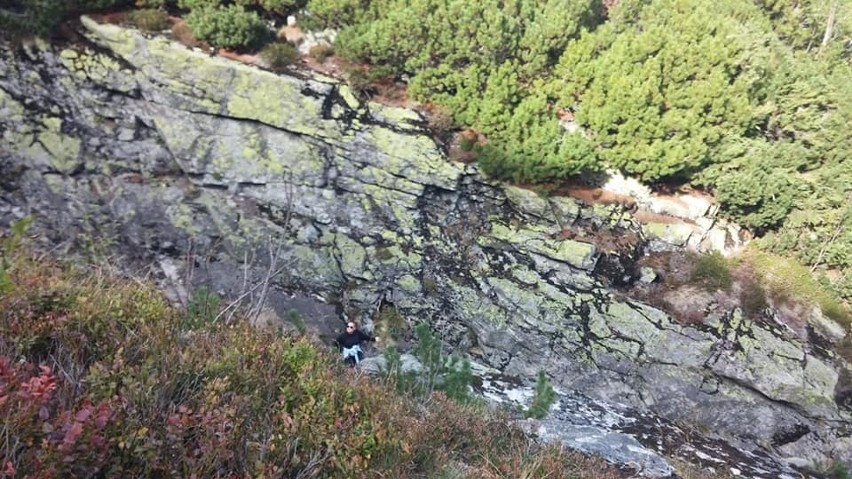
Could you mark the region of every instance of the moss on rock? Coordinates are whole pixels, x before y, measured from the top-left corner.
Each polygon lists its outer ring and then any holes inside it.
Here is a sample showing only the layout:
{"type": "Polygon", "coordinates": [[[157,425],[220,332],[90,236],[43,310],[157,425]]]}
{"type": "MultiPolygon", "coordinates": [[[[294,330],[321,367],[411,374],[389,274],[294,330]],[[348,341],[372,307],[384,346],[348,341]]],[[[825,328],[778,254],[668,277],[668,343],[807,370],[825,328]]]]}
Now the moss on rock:
{"type": "MultiPolygon", "coordinates": [[[[513,229],[502,223],[493,223],[490,236],[494,239],[508,243],[522,251],[533,252],[554,260],[559,261],[580,269],[593,270],[596,260],[596,248],[593,244],[569,240],[557,240],[548,238],[543,228],[526,226],[513,229]]],[[[481,239],[481,244],[489,244],[489,239],[481,239]]]]}
{"type": "Polygon", "coordinates": [[[394,175],[403,177],[418,183],[437,186],[447,190],[454,191],[457,187],[457,182],[462,173],[462,168],[458,165],[451,162],[443,156],[432,139],[426,136],[403,134],[383,127],[374,127],[365,132],[363,136],[366,141],[373,146],[379,154],[374,157],[363,158],[364,161],[381,168],[394,175]]]}

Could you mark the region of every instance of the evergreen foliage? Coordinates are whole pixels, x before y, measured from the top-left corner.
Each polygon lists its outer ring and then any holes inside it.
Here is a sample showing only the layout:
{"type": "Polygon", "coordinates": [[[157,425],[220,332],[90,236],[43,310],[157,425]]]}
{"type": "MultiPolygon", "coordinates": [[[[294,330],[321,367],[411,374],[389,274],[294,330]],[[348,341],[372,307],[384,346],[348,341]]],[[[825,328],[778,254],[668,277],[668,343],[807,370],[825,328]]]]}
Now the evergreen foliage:
{"type": "MultiPolygon", "coordinates": [[[[222,8],[233,5],[239,6],[250,10],[269,15],[280,15],[304,6],[304,0],[177,0],[177,6],[182,9],[191,11],[193,10],[222,8]]],[[[169,0],[136,0],[143,2],[158,2],[163,3],[169,0]]]]}
{"type": "Polygon", "coordinates": [[[142,9],[156,9],[163,8],[166,4],[168,0],[135,0],[135,6],[142,9]]]}
{"type": "Polygon", "coordinates": [[[47,35],[66,13],[66,5],[60,0],[13,0],[0,6],[0,32],[5,32],[14,36],[47,35]]]}
{"type": "Polygon", "coordinates": [[[170,24],[167,13],[158,9],[141,9],[139,10],[135,10],[128,15],[128,19],[133,25],[142,30],[153,31],[161,31],[169,28],[170,24]]]}
{"type": "Polygon", "coordinates": [[[852,3],[842,0],[753,0],[764,12],[767,18],[771,20],[774,31],[788,44],[797,50],[814,51],[821,54],[834,55],[840,54],[844,48],[848,48],[852,35],[852,3]],[[828,44],[822,45],[830,22],[833,27],[828,39],[828,44]]]}
{"type": "Polygon", "coordinates": [[[254,12],[247,11],[241,6],[231,5],[223,8],[203,8],[191,11],[186,18],[187,24],[196,38],[207,42],[216,47],[235,49],[247,49],[256,47],[263,43],[270,35],[260,17],[254,12]]]}
{"type": "Polygon", "coordinates": [[[267,63],[272,70],[280,70],[292,64],[299,58],[299,53],[297,49],[288,43],[284,42],[276,42],[268,45],[261,50],[260,55],[267,63]]]}
{"type": "Polygon", "coordinates": [[[599,2],[590,0],[504,1],[490,0],[481,2],[424,0],[408,1],[398,0],[382,7],[350,1],[315,0],[308,3],[309,21],[316,26],[343,27],[335,46],[337,54],[351,61],[366,61],[397,75],[413,74],[409,91],[414,98],[434,103],[446,109],[456,123],[471,126],[488,137],[489,143],[481,153],[484,169],[494,176],[522,181],[549,181],[597,167],[597,159],[590,145],[578,137],[565,141],[555,113],[549,106],[547,97],[535,94],[534,83],[548,72],[567,44],[582,28],[594,26],[601,20],[602,8],[599,2]]]}
{"type": "Polygon", "coordinates": [[[225,0],[177,0],[177,4],[179,8],[190,11],[194,10],[211,9],[215,9],[223,7],[225,4],[225,0]]]}
{"type": "Polygon", "coordinates": [[[619,23],[614,20],[570,45],[557,67],[553,89],[558,92],[558,104],[576,110],[576,118],[601,147],[598,152],[607,163],[649,181],[676,177],[687,179],[712,163],[720,162],[719,151],[729,139],[745,136],[757,127],[763,114],[759,101],[766,93],[765,75],[779,60],[771,49],[759,49],[767,41],[759,25],[748,21],[748,11],[739,0],[656,0],[640,10],[638,21],[619,23]]]}
{"type": "Polygon", "coordinates": [[[384,374],[393,381],[399,391],[404,392],[421,400],[429,398],[435,390],[441,391],[448,397],[458,402],[464,403],[471,402],[470,387],[474,378],[468,358],[461,358],[455,355],[446,356],[442,352],[440,339],[434,336],[427,323],[419,323],[414,329],[417,342],[413,351],[414,355],[421,363],[424,369],[419,373],[414,371],[402,372],[401,352],[394,346],[387,347],[384,352],[386,364],[384,374]]]}
{"type": "Polygon", "coordinates": [[[79,12],[88,12],[116,8],[125,8],[133,4],[133,0],[75,0],[77,1],[68,2],[73,6],[73,10],[79,12]]]}
{"type": "Polygon", "coordinates": [[[201,287],[194,291],[193,295],[187,307],[187,313],[183,322],[184,329],[196,329],[213,324],[220,310],[220,304],[222,300],[220,295],[206,287],[201,287]]]}
{"type": "Polygon", "coordinates": [[[269,13],[282,14],[296,7],[300,7],[304,6],[304,2],[297,0],[236,0],[236,4],[249,8],[256,8],[269,13]]]}
{"type": "Polygon", "coordinates": [[[556,395],[545,374],[544,371],[539,371],[536,382],[532,401],[526,413],[527,418],[543,419],[548,413],[550,408],[556,399],[556,395]]]}
{"type": "Polygon", "coordinates": [[[579,133],[566,134],[558,123],[548,113],[546,99],[542,94],[525,98],[497,134],[493,135],[489,143],[475,147],[479,153],[479,162],[486,174],[499,178],[512,180],[518,182],[543,182],[566,179],[572,175],[601,169],[597,153],[592,143],[579,133]]]}

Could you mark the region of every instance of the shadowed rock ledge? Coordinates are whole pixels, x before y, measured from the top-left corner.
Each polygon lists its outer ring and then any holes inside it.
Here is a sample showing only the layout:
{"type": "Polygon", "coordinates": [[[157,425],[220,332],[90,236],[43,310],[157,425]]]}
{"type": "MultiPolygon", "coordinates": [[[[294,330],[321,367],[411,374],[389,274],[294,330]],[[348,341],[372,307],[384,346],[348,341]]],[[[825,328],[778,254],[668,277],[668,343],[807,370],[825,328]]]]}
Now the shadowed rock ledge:
{"type": "MultiPolygon", "coordinates": [[[[709,311],[702,325],[682,326],[658,309],[613,295],[603,284],[614,253],[577,238],[642,234],[638,225],[623,210],[584,206],[568,198],[542,198],[527,190],[499,185],[482,178],[475,166],[452,163],[422,129],[424,121],[416,112],[358,101],[347,87],[330,78],[282,76],[189,49],[161,37],[148,38],[135,31],[82,19],[89,42],[76,45],[0,44],[0,226],[31,212],[47,242],[68,250],[101,245],[111,254],[120,254],[130,269],[156,264],[153,274],[185,302],[189,286],[205,284],[234,299],[270,272],[275,272],[262,318],[285,317],[288,308],[297,307],[309,325],[325,336],[339,325],[341,314],[370,322],[380,308],[392,304],[409,322],[428,321],[449,346],[500,374],[529,380],[542,368],[561,389],[695,427],[738,446],[807,466],[837,460],[852,464],[852,412],[834,393],[844,365],[775,328],[743,319],[738,310],[709,311]],[[558,239],[564,230],[576,231],[575,239],[558,239]]],[[[648,446],[657,439],[636,437],[648,446]]]]}

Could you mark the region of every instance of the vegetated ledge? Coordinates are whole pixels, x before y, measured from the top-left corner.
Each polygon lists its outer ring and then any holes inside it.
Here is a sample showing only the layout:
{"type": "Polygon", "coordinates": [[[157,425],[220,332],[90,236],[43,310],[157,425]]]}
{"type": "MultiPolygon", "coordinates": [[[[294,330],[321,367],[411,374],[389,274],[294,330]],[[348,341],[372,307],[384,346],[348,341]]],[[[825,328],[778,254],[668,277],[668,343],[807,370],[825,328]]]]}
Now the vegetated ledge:
{"type": "Polygon", "coordinates": [[[0,298],[0,412],[6,420],[3,439],[5,459],[1,469],[7,474],[149,477],[153,475],[285,477],[430,477],[446,474],[461,478],[538,477],[616,478],[624,476],[601,460],[533,442],[503,414],[480,407],[464,406],[436,393],[423,405],[393,392],[392,385],[357,374],[345,367],[312,337],[254,328],[240,318],[228,324],[215,321],[215,311],[173,309],[152,284],[116,277],[106,269],[90,266],[85,269],[34,258],[25,251],[11,252],[7,241],[0,252],[8,262],[6,286],[0,298]]]}

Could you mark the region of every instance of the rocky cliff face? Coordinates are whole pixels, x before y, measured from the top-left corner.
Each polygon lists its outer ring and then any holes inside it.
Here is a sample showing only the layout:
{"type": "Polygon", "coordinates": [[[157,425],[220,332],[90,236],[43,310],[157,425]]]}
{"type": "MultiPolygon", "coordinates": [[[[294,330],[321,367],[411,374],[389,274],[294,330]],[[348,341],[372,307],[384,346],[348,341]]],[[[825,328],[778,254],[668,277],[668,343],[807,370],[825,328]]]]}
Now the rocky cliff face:
{"type": "MultiPolygon", "coordinates": [[[[808,463],[852,462],[852,405],[836,393],[841,367],[833,356],[767,325],[744,320],[736,309],[709,311],[703,324],[683,326],[658,309],[614,295],[604,287],[606,274],[631,275],[624,261],[641,250],[641,231],[625,212],[581,205],[567,198],[543,198],[523,189],[492,184],[472,166],[452,163],[422,130],[422,119],[412,111],[359,102],[346,87],[329,78],[281,76],[188,49],[172,42],[83,18],[88,42],[67,46],[0,43],[0,225],[32,212],[48,243],[71,248],[104,246],[132,266],[156,265],[152,272],[185,300],[187,285],[206,284],[232,298],[269,298],[255,310],[257,318],[283,317],[291,306],[300,310],[305,320],[326,335],[339,326],[341,314],[371,322],[382,306],[392,306],[410,322],[428,321],[450,347],[502,375],[529,379],[542,368],[563,391],[579,391],[583,396],[725,437],[738,447],[808,463]],[[597,246],[591,237],[634,239],[614,252],[597,246]]],[[[655,448],[658,438],[644,436],[644,443],[655,448]]]]}

